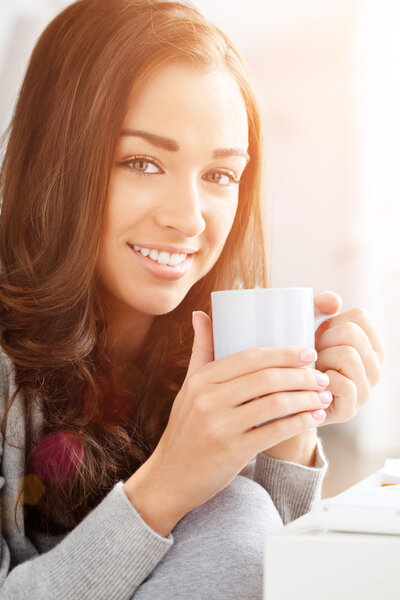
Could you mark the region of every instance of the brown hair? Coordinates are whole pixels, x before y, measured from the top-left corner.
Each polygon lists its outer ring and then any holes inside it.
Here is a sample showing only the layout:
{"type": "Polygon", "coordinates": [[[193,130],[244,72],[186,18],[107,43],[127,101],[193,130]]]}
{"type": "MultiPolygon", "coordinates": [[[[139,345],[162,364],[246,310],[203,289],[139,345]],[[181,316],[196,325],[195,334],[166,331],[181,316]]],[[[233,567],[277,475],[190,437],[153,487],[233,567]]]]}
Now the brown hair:
{"type": "MultiPolygon", "coordinates": [[[[191,311],[200,309],[211,315],[210,294],[212,290],[269,286],[261,194],[262,146],[259,112],[242,61],[226,36],[186,1],[138,0],[77,0],[57,16],[44,30],[32,53],[9,130],[10,134],[0,174],[2,205],[0,221],[0,304],[1,346],[14,363],[17,392],[23,394],[29,420],[35,398],[41,402],[45,427],[28,441],[27,480],[37,482],[40,500],[26,508],[28,518],[36,519],[35,527],[57,534],[74,526],[97,504],[118,480],[128,478],[153,452],[166,426],[172,404],[186,374],[193,341],[191,311]],[[131,390],[121,389],[111,377],[106,345],[107,325],[96,282],[95,268],[105,217],[107,189],[116,144],[132,87],[157,65],[173,59],[189,61],[203,69],[221,66],[234,75],[241,89],[248,115],[250,161],[241,180],[236,218],[216,266],[195,285],[176,309],[155,319],[132,369],[137,379],[131,390]],[[68,516],[63,523],[60,514],[68,516]]],[[[25,489],[25,504],[32,493],[25,489]]]]}

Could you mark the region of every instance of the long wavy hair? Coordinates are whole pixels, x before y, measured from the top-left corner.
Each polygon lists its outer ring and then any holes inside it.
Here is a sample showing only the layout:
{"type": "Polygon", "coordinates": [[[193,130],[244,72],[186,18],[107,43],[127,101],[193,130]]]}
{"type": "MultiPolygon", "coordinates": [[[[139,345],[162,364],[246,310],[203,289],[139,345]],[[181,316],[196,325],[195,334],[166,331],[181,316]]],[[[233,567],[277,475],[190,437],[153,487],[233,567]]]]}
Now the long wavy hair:
{"type": "Polygon", "coordinates": [[[32,53],[7,135],[0,177],[2,203],[0,221],[0,345],[14,364],[16,389],[1,423],[4,436],[7,413],[17,394],[22,394],[30,432],[26,447],[26,478],[15,506],[23,500],[25,516],[37,528],[48,533],[64,533],[77,524],[99,502],[118,480],[127,479],[153,452],[167,424],[172,404],[185,378],[193,344],[192,310],[202,310],[211,316],[210,292],[221,289],[269,287],[262,200],[262,140],[259,110],[243,62],[229,39],[188,1],[138,0],[78,0],[61,12],[42,32],[32,53]],[[111,374],[111,364],[107,351],[107,320],[94,273],[105,219],[107,191],[115,148],[132,88],[158,66],[172,60],[188,61],[200,69],[222,67],[232,74],[240,87],[248,115],[250,161],[240,183],[236,218],[219,259],[207,275],[197,282],[175,310],[156,317],[143,343],[140,356],[131,366],[133,384],[127,390],[111,374]],[[38,400],[44,423],[38,432],[30,427],[33,406],[38,400]]]}

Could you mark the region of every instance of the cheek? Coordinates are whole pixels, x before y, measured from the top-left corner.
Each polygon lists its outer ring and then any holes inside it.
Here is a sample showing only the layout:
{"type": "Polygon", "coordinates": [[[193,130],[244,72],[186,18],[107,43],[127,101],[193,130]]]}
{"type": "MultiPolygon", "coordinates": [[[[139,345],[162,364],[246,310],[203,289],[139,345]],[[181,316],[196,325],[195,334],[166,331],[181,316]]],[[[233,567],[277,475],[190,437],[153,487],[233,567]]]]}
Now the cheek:
{"type": "Polygon", "coordinates": [[[231,200],[226,206],[222,207],[219,211],[215,211],[214,216],[216,229],[220,238],[226,239],[233,225],[237,211],[238,202],[237,197],[235,200],[231,200]]]}
{"type": "Polygon", "coordinates": [[[117,243],[121,243],[121,239],[129,236],[133,230],[134,226],[144,218],[152,205],[152,198],[150,194],[146,194],[130,185],[117,181],[113,186],[107,200],[106,223],[104,234],[104,241],[108,244],[117,243]]]}
{"type": "Polygon", "coordinates": [[[208,236],[212,241],[216,251],[217,257],[220,255],[233,225],[237,210],[237,202],[231,200],[228,205],[221,208],[215,209],[207,224],[208,232],[208,236]]]}

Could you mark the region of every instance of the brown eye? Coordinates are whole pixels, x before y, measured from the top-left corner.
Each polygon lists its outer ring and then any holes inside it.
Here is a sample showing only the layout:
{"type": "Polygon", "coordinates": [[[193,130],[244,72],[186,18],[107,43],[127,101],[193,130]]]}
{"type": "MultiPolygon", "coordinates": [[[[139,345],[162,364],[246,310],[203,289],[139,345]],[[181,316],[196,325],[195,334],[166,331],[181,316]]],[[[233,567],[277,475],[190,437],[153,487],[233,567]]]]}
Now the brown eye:
{"type": "Polygon", "coordinates": [[[141,160],[137,160],[131,163],[135,166],[133,167],[135,170],[142,171],[146,171],[147,167],[149,163],[146,161],[141,160]]]}
{"type": "Polygon", "coordinates": [[[237,183],[233,174],[225,172],[216,171],[212,171],[206,174],[206,179],[211,182],[221,186],[227,186],[233,183],[237,183]]]}
{"type": "Polygon", "coordinates": [[[159,174],[163,171],[152,161],[143,157],[137,157],[123,163],[125,165],[132,171],[137,172],[135,173],[146,175],[159,174]]]}

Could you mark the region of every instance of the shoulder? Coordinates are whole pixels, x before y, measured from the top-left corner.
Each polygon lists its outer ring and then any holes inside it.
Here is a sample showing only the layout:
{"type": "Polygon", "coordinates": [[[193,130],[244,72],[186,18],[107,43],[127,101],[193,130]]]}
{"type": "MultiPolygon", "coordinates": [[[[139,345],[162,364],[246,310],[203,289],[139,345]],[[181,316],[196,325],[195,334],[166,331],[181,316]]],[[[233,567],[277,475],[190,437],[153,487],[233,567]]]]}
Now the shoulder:
{"type": "MultiPolygon", "coordinates": [[[[0,446],[4,441],[3,437],[5,433],[5,439],[15,439],[17,443],[24,445],[26,429],[28,427],[31,435],[35,437],[40,434],[44,422],[41,402],[36,397],[29,400],[29,410],[23,391],[17,390],[17,386],[15,380],[15,364],[0,345],[0,446]],[[5,417],[5,430],[1,429],[5,417]]],[[[0,457],[1,455],[1,446],[0,448],[0,457]]]]}
{"type": "Polygon", "coordinates": [[[20,422],[24,409],[19,393],[14,397],[16,391],[15,378],[15,366],[11,359],[0,346],[0,427],[0,437],[3,438],[4,432],[6,435],[15,428],[15,423],[20,422]],[[5,417],[6,423],[2,424],[5,417]],[[2,428],[5,424],[5,430],[2,428]]]}
{"type": "Polygon", "coordinates": [[[0,406],[2,407],[7,401],[11,394],[11,389],[14,383],[14,364],[10,357],[6,353],[0,345],[0,406]]]}
{"type": "Polygon", "coordinates": [[[16,394],[15,375],[15,367],[13,362],[0,346],[0,452],[1,472],[3,475],[9,470],[9,464],[12,471],[20,461],[20,452],[25,449],[26,426],[25,405],[21,393],[16,394]]]}

